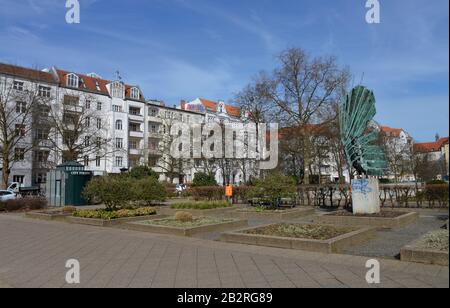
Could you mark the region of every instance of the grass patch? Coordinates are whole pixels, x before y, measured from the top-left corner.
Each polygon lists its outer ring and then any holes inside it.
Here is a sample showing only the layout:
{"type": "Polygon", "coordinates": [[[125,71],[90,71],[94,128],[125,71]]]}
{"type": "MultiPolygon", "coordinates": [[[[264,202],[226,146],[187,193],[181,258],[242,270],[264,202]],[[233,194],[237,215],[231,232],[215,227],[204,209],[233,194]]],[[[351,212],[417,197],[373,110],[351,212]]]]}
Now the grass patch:
{"type": "Polygon", "coordinates": [[[99,209],[89,210],[78,210],[73,213],[74,217],[95,219],[110,220],[122,218],[128,218],[146,216],[152,215],[156,215],[156,210],[151,207],[142,207],[140,208],[125,209],[115,210],[99,209]]]}
{"type": "Polygon", "coordinates": [[[315,240],[327,240],[352,232],[356,230],[352,228],[337,227],[320,225],[311,225],[289,224],[276,224],[274,225],[268,226],[245,231],[248,234],[261,235],[282,237],[293,238],[310,239],[315,240]]]}
{"type": "Polygon", "coordinates": [[[449,231],[447,230],[440,230],[438,231],[434,231],[427,234],[418,241],[418,245],[421,249],[422,248],[449,252],[449,231]]]}
{"type": "Polygon", "coordinates": [[[188,202],[178,203],[171,205],[172,210],[173,209],[189,209],[204,210],[213,209],[226,208],[231,207],[230,203],[229,203],[225,201],[212,201],[210,202],[188,202]]]}
{"type": "Polygon", "coordinates": [[[161,226],[173,227],[182,228],[191,228],[204,226],[209,225],[225,223],[235,221],[232,219],[226,219],[207,217],[198,217],[200,218],[195,218],[191,221],[183,222],[174,218],[164,219],[155,220],[142,222],[142,224],[161,226]]]}

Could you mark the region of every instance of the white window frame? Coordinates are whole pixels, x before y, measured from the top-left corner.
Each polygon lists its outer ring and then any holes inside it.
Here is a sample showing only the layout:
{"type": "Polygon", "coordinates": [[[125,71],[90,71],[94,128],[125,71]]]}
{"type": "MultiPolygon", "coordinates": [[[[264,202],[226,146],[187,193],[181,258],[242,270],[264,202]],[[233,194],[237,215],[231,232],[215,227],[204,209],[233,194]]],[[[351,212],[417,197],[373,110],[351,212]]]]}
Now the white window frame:
{"type": "Polygon", "coordinates": [[[79,77],[75,74],[71,73],[67,75],[66,80],[66,85],[69,87],[74,88],[78,88],[79,86],[79,77]]]}
{"type": "Polygon", "coordinates": [[[133,99],[140,99],[140,92],[138,88],[134,87],[133,86],[130,90],[130,97],[133,99]]]}
{"type": "Polygon", "coordinates": [[[116,130],[123,130],[123,121],[121,120],[116,120],[115,127],[116,130]]]}

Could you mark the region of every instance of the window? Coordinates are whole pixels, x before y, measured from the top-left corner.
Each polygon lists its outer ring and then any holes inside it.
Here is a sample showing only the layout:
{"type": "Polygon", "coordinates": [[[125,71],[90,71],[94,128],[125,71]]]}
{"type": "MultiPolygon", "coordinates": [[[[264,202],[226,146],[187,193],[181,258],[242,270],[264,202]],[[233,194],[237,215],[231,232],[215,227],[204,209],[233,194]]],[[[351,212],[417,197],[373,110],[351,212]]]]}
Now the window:
{"type": "Polygon", "coordinates": [[[111,93],[112,97],[123,98],[124,96],[124,88],[122,83],[120,82],[113,82],[111,86],[111,93]]]}
{"type": "Polygon", "coordinates": [[[90,157],[86,156],[84,158],[84,166],[87,167],[89,166],[89,158],[90,157]]]}
{"type": "Polygon", "coordinates": [[[99,84],[97,80],[95,80],[95,84],[97,91],[101,91],[101,89],[99,84]]]}
{"type": "Polygon", "coordinates": [[[36,132],[36,139],[39,140],[48,140],[49,132],[49,130],[47,129],[37,129],[36,132]]]}
{"type": "Polygon", "coordinates": [[[97,110],[100,111],[102,110],[102,103],[101,102],[97,102],[97,110]]]}
{"type": "Polygon", "coordinates": [[[15,127],[15,134],[21,137],[24,137],[26,133],[25,128],[25,126],[20,124],[16,124],[15,127]]]}
{"type": "Polygon", "coordinates": [[[26,106],[27,106],[26,102],[16,102],[16,113],[22,114],[26,113],[26,106]]]}
{"type": "Polygon", "coordinates": [[[117,131],[118,130],[123,130],[123,124],[122,120],[117,120],[116,123],[115,127],[117,131]]]}
{"type": "Polygon", "coordinates": [[[97,129],[101,129],[102,127],[102,120],[101,119],[97,119],[97,129]]]}
{"type": "Polygon", "coordinates": [[[92,118],[88,117],[85,119],[85,125],[86,127],[90,127],[90,121],[91,123],[90,119],[92,118]]]}
{"type": "Polygon", "coordinates": [[[23,91],[24,89],[24,82],[16,81],[14,81],[13,84],[13,89],[20,91],[23,91]]]}
{"type": "Polygon", "coordinates": [[[101,158],[98,156],[97,155],[95,162],[96,160],[96,167],[100,167],[101,163],[101,158]]]}
{"type": "Polygon", "coordinates": [[[129,143],[129,147],[130,149],[134,149],[134,150],[138,149],[138,141],[134,140],[130,140],[129,143]]]}
{"type": "Polygon", "coordinates": [[[129,113],[132,115],[139,116],[141,116],[141,112],[140,108],[130,107],[129,109],[129,113]]]}
{"type": "Polygon", "coordinates": [[[25,158],[25,149],[21,148],[15,148],[14,159],[16,161],[23,161],[25,158]]]}
{"type": "Polygon", "coordinates": [[[68,74],[67,77],[67,86],[69,87],[78,88],[79,84],[79,79],[77,75],[73,74],[68,74]]]}
{"type": "Polygon", "coordinates": [[[158,132],[158,125],[152,124],[150,126],[150,132],[153,134],[157,134],[158,132]]]}
{"type": "Polygon", "coordinates": [[[154,151],[156,151],[158,148],[158,142],[154,141],[150,141],[152,142],[149,142],[149,150],[154,151]]]}
{"type": "Polygon", "coordinates": [[[150,115],[153,117],[157,117],[158,115],[158,109],[154,108],[150,108],[150,115]]]}
{"type": "Polygon", "coordinates": [[[118,149],[122,149],[123,147],[123,138],[116,138],[116,148],[118,149]]]}
{"type": "Polygon", "coordinates": [[[115,158],[115,166],[118,167],[122,167],[123,165],[123,157],[118,156],[118,157],[115,158]]]}
{"type": "Polygon", "coordinates": [[[51,89],[50,87],[40,86],[39,87],[39,96],[42,97],[50,98],[51,94],[51,89]]]}
{"type": "Polygon", "coordinates": [[[25,176],[23,175],[14,175],[13,178],[13,182],[18,182],[16,183],[23,184],[24,182],[24,180],[25,176]]]}
{"type": "Polygon", "coordinates": [[[39,163],[44,163],[48,161],[49,153],[48,151],[36,151],[35,154],[35,161],[39,163]]]}
{"type": "Polygon", "coordinates": [[[91,107],[91,101],[89,100],[87,100],[85,106],[88,111],[91,107]]]}
{"type": "Polygon", "coordinates": [[[139,99],[140,97],[140,92],[138,88],[134,87],[132,88],[131,89],[131,98],[134,99],[139,99]]]}
{"type": "Polygon", "coordinates": [[[51,109],[50,111],[50,107],[43,105],[39,107],[39,113],[40,117],[45,118],[47,118],[49,116],[51,109]]]}
{"type": "Polygon", "coordinates": [[[129,130],[133,132],[141,132],[140,128],[140,124],[134,123],[130,123],[129,126],[129,130]]]}
{"type": "Polygon", "coordinates": [[[85,138],[84,142],[86,147],[89,147],[90,143],[90,137],[89,136],[85,136],[85,138]]]}
{"type": "Polygon", "coordinates": [[[117,105],[114,105],[113,107],[113,111],[116,112],[122,112],[122,107],[117,105]]]}
{"type": "Polygon", "coordinates": [[[102,143],[102,138],[101,137],[97,137],[96,140],[96,144],[97,148],[100,148],[102,143]]]}
{"type": "Polygon", "coordinates": [[[148,162],[149,167],[156,167],[157,165],[157,158],[153,157],[149,157],[148,162]]]}
{"type": "Polygon", "coordinates": [[[66,95],[64,97],[64,105],[69,106],[73,106],[75,107],[79,106],[79,97],[66,95]]]}
{"type": "Polygon", "coordinates": [[[38,184],[43,184],[47,182],[47,177],[46,173],[37,173],[36,175],[35,182],[38,184]]]}

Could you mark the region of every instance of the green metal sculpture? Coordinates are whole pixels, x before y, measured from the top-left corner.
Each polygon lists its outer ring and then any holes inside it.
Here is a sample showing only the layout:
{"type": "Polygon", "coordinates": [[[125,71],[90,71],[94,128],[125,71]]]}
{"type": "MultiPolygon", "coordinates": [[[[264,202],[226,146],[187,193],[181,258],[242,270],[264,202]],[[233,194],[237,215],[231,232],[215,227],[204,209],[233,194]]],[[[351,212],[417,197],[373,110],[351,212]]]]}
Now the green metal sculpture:
{"type": "Polygon", "coordinates": [[[374,176],[382,176],[386,167],[386,162],[385,155],[381,147],[375,143],[379,138],[378,130],[370,128],[371,122],[376,114],[375,97],[373,92],[362,86],[357,86],[342,100],[339,113],[341,137],[348,163],[357,171],[359,175],[374,176]]]}

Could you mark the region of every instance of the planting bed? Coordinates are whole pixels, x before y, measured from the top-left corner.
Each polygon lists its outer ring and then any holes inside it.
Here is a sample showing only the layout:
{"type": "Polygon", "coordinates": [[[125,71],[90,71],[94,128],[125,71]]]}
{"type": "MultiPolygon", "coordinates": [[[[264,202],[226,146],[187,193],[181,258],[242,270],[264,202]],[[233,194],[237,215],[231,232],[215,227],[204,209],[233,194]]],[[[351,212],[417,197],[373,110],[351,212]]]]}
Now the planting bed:
{"type": "Polygon", "coordinates": [[[389,211],[385,210],[378,214],[365,215],[359,214],[355,215],[347,211],[339,211],[334,213],[318,216],[314,220],[315,223],[349,226],[366,226],[375,227],[381,229],[395,229],[404,227],[417,221],[419,214],[415,212],[389,211]]]}
{"type": "Polygon", "coordinates": [[[198,217],[189,222],[181,222],[173,218],[160,219],[145,221],[129,223],[124,224],[123,227],[127,229],[145,232],[167,234],[182,236],[191,236],[199,233],[212,232],[216,232],[249,226],[246,220],[227,219],[208,217],[198,217]]]}
{"type": "Polygon", "coordinates": [[[184,203],[179,203],[164,207],[158,207],[158,212],[162,214],[170,215],[174,215],[176,212],[181,211],[190,213],[195,216],[221,216],[233,210],[237,209],[237,207],[233,206],[226,202],[182,202],[184,203]]]}
{"type": "Polygon", "coordinates": [[[139,221],[144,220],[161,218],[166,217],[162,215],[158,216],[156,210],[153,208],[136,208],[134,209],[126,209],[111,211],[103,209],[89,210],[85,210],[77,211],[71,216],[66,218],[66,220],[72,223],[106,227],[109,226],[113,226],[128,222],[139,221]]]}
{"type": "Polygon", "coordinates": [[[429,264],[433,264],[447,266],[449,265],[449,234],[448,230],[440,230],[438,231],[430,232],[418,240],[402,248],[401,253],[401,260],[408,262],[413,262],[429,264]]]}
{"type": "Polygon", "coordinates": [[[303,250],[325,253],[334,253],[339,252],[346,247],[363,243],[375,236],[375,228],[356,228],[306,224],[272,224],[265,226],[250,228],[234,232],[227,232],[222,234],[222,240],[229,242],[263,246],[303,250]]]}
{"type": "Polygon", "coordinates": [[[36,219],[51,221],[63,221],[68,217],[69,217],[73,214],[61,211],[41,211],[39,212],[28,212],[26,213],[26,217],[36,219]]]}
{"type": "Polygon", "coordinates": [[[243,209],[239,209],[230,213],[234,217],[244,219],[252,219],[275,220],[289,220],[307,216],[315,214],[314,208],[295,208],[291,209],[269,210],[263,210],[260,208],[250,207],[243,209]]]}

